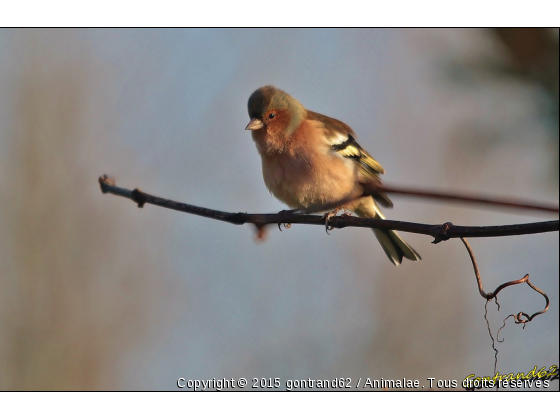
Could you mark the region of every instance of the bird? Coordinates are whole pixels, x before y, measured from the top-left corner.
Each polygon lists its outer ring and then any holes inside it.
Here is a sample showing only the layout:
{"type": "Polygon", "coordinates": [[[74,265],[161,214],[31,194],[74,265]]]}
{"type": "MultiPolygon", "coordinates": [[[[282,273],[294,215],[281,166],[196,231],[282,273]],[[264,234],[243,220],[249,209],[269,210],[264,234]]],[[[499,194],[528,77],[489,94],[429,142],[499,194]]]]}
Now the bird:
{"type": "MultiPolygon", "coordinates": [[[[343,209],[362,217],[381,219],[385,218],[378,205],[391,208],[392,201],[382,192],[368,193],[367,185],[374,181],[380,183],[380,175],[385,173],[382,166],[358,144],[354,131],[343,122],[307,109],[295,98],[270,84],[259,88],[250,95],[247,106],[250,120],[245,129],[251,131],[252,138],[261,157],[264,183],[273,195],[292,209],[310,213],[331,209],[325,215],[327,225],[329,217],[343,209]]],[[[397,267],[405,258],[412,261],[421,261],[421,256],[394,231],[374,228],[373,231],[390,261],[397,267]]]]}

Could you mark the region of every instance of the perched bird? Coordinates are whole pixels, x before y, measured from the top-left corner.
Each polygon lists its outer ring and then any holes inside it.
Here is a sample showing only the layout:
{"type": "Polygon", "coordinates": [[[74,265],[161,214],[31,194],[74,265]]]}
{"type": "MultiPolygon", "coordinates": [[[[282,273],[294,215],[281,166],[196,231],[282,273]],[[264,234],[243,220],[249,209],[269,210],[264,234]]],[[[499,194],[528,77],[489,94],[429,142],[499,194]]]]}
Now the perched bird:
{"type": "MultiPolygon", "coordinates": [[[[385,207],[393,207],[390,200],[384,193],[367,194],[366,184],[372,181],[380,181],[380,175],[384,173],[383,167],[357,143],[353,130],[343,122],[306,109],[298,100],[274,86],[265,86],[256,90],[250,97],[248,103],[249,123],[245,128],[252,131],[252,137],[261,156],[264,182],[272,194],[290,207],[311,213],[324,209],[339,211],[339,206],[362,217],[384,218],[375,200],[385,207]]],[[[421,260],[421,256],[394,231],[372,229],[391,262],[397,266],[406,258],[413,261],[421,260]]]]}

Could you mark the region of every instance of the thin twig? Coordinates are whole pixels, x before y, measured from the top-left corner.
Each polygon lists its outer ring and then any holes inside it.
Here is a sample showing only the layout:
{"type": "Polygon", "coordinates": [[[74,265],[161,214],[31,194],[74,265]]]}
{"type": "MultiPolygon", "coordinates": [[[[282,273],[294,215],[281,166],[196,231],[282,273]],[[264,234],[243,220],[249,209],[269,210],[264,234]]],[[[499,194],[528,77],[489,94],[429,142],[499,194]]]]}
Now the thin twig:
{"type": "Polygon", "coordinates": [[[532,284],[529,279],[529,273],[520,279],[507,282],[502,284],[495,289],[494,292],[486,293],[484,290],[480,274],[472,248],[466,239],[462,237],[461,239],[465,246],[470,256],[476,278],[479,291],[482,297],[488,301],[497,298],[498,293],[507,287],[523,283],[527,283],[531,288],[543,296],[546,304],[544,309],[531,315],[529,315],[522,311],[513,316],[516,324],[525,324],[529,322],[535,317],[544,313],[549,309],[549,298],[544,292],[532,284]],[[526,319],[522,319],[523,316],[526,319]]]}
{"type": "Polygon", "coordinates": [[[466,194],[454,194],[438,192],[429,190],[395,187],[384,185],[379,185],[375,188],[380,192],[384,192],[399,195],[407,195],[429,199],[442,200],[447,202],[452,201],[473,204],[497,206],[521,210],[529,210],[553,213],[559,213],[560,209],[557,205],[546,203],[539,203],[510,198],[501,198],[497,199],[492,197],[484,197],[466,194]]]}
{"type": "MultiPolygon", "coordinates": [[[[520,235],[559,231],[560,227],[560,221],[556,220],[532,223],[496,226],[456,226],[449,222],[435,225],[415,223],[410,222],[348,216],[336,216],[329,219],[329,226],[333,228],[357,227],[380,228],[433,236],[435,244],[452,238],[467,237],[492,237],[520,235]]],[[[173,201],[145,193],[138,189],[130,190],[116,186],[113,179],[103,175],[99,180],[102,192],[127,198],[137,203],[139,207],[143,207],[145,203],[238,225],[249,223],[253,224],[259,228],[269,224],[290,224],[325,225],[325,219],[321,216],[296,213],[289,211],[283,211],[277,214],[258,214],[225,212],[173,201]]]]}
{"type": "MultiPolygon", "coordinates": [[[[487,324],[487,329],[492,342],[492,348],[494,352],[494,374],[495,376],[497,371],[498,357],[499,352],[498,350],[495,346],[495,340],[491,329],[490,322],[488,316],[488,304],[491,300],[486,300],[485,307],[484,318],[487,324]]],[[[504,323],[505,325],[505,320],[504,323]]]]}
{"type": "Polygon", "coordinates": [[[498,350],[495,345],[496,341],[503,342],[499,337],[500,332],[505,326],[508,318],[513,317],[516,324],[523,324],[524,329],[526,324],[537,316],[546,313],[549,307],[549,300],[548,296],[529,281],[529,273],[520,279],[507,282],[500,285],[492,293],[485,293],[483,286],[482,281],[474,253],[469,243],[465,238],[460,237],[469,254],[477,282],[478,289],[481,296],[486,299],[484,317],[486,321],[489,335],[491,339],[494,352],[494,374],[496,376],[498,360],[498,350]],[[499,292],[510,286],[516,285],[522,283],[526,283],[534,290],[541,294],[545,299],[546,304],[544,309],[531,315],[521,311],[517,315],[513,314],[507,316],[503,321],[503,325],[499,328],[495,339],[492,333],[488,316],[488,303],[494,298],[500,311],[500,307],[497,301],[499,292]]]}

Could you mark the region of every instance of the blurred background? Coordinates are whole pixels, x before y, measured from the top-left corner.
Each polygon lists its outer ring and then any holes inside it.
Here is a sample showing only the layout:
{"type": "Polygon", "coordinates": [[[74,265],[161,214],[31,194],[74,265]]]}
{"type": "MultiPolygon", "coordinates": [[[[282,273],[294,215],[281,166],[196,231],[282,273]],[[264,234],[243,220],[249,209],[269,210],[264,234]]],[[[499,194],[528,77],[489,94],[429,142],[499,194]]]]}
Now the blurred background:
{"type": "MultiPolygon", "coordinates": [[[[140,210],[131,201],[101,193],[96,179],[105,172],[115,177],[118,185],[197,205],[235,212],[277,212],[286,208],[267,192],[261,177],[260,158],[247,131],[246,99],[259,86],[272,83],[297,97],[307,108],[345,121],[357,132],[360,142],[386,169],[385,181],[393,185],[485,194],[558,202],[558,29],[320,30],[14,30],[0,30],[0,310],[0,390],[175,390],[177,379],[248,378],[315,379],[354,378],[417,379],[427,387],[427,378],[463,380],[467,375],[494,376],[494,354],[468,254],[458,239],[432,246],[429,236],[403,234],[424,258],[421,263],[390,264],[371,231],[345,228],[326,235],[323,228],[308,226],[269,230],[266,242],[258,243],[252,226],[235,226],[150,206],[140,210]]],[[[487,291],[530,272],[531,281],[551,297],[551,309],[524,328],[509,320],[498,345],[498,370],[502,373],[524,372],[559,362],[559,239],[556,233],[471,240],[487,291]]],[[[385,214],[390,218],[415,222],[478,225],[519,223],[553,219],[551,214],[498,212],[394,196],[395,208],[385,214]]],[[[489,304],[489,322],[495,333],[509,313],[538,311],[544,306],[542,297],[523,284],[500,293],[501,312],[489,304]]]]}

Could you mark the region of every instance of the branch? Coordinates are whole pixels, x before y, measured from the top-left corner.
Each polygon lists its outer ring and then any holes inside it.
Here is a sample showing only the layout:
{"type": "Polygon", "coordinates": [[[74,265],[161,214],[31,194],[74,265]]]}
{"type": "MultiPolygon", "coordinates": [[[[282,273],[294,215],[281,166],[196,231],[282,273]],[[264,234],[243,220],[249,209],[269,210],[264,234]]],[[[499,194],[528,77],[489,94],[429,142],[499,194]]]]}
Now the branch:
{"type": "Polygon", "coordinates": [[[453,194],[436,192],[428,190],[390,187],[386,185],[378,185],[376,189],[379,191],[399,195],[408,195],[437,200],[462,202],[472,204],[488,205],[505,207],[513,209],[529,210],[553,213],[560,213],[559,206],[546,203],[527,202],[515,199],[497,199],[489,197],[483,197],[464,194],[453,194]]]}
{"type": "MultiPolygon", "coordinates": [[[[529,279],[529,273],[517,280],[513,280],[499,285],[493,292],[487,293],[484,290],[481,277],[474,253],[469,243],[465,238],[460,237],[469,254],[477,282],[478,289],[481,296],[486,300],[484,317],[486,321],[488,332],[492,342],[492,348],[495,352],[494,371],[496,375],[498,359],[498,350],[495,345],[496,341],[503,342],[499,337],[500,332],[506,326],[506,322],[511,316],[517,324],[522,324],[523,328],[536,317],[548,311],[550,302],[547,294],[532,284],[529,279]],[[493,336],[488,317],[488,302],[495,299],[499,312],[500,306],[497,300],[500,292],[506,288],[512,286],[516,285],[526,283],[534,290],[543,296],[545,300],[545,308],[530,315],[522,311],[517,314],[509,314],[503,321],[503,325],[498,329],[496,339],[493,336]]],[[[467,388],[467,390],[474,390],[474,388],[467,388]]]]}
{"type": "Polygon", "coordinates": [[[529,280],[529,274],[527,274],[522,278],[504,283],[497,287],[494,292],[488,293],[485,292],[482,284],[482,280],[480,274],[472,248],[466,239],[461,238],[470,256],[476,278],[479,291],[482,297],[488,301],[496,298],[500,291],[510,286],[517,285],[517,284],[526,283],[534,290],[543,296],[546,304],[544,309],[531,315],[524,312],[520,312],[516,315],[509,315],[514,317],[516,324],[525,324],[531,321],[535,317],[544,313],[549,310],[549,298],[544,292],[532,284],[529,280]]]}
{"type": "MultiPolygon", "coordinates": [[[[560,220],[532,223],[496,226],[456,226],[449,222],[435,225],[389,220],[348,216],[337,216],[329,218],[328,225],[333,228],[356,227],[378,228],[401,231],[425,235],[434,237],[434,244],[453,238],[468,237],[494,237],[520,235],[559,231],[560,227],[560,220]]],[[[114,180],[104,175],[99,178],[100,187],[103,193],[107,193],[127,198],[135,202],[141,209],[145,203],[238,225],[249,223],[260,229],[269,224],[300,224],[325,226],[325,218],[322,216],[303,214],[291,211],[283,211],[277,214],[258,214],[225,212],[173,201],[145,193],[138,189],[130,190],[116,186],[114,180]]],[[[431,196],[425,192],[406,190],[399,190],[391,188],[392,193],[400,192],[401,194],[418,195],[429,197],[431,196]]],[[[443,198],[445,194],[433,193],[439,195],[439,198],[443,198]]],[[[458,199],[457,196],[448,196],[452,199],[458,199]]],[[[471,201],[471,198],[464,200],[464,196],[462,201],[471,201]]],[[[540,210],[544,210],[540,206],[536,206],[540,210]]]]}

